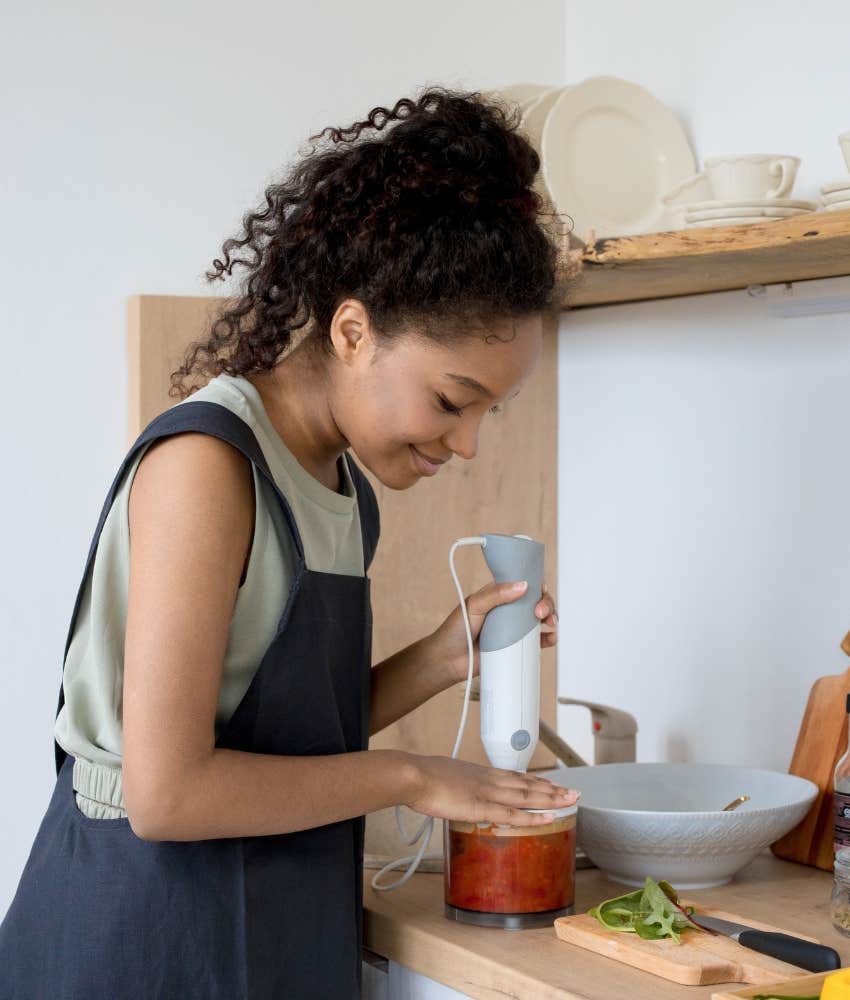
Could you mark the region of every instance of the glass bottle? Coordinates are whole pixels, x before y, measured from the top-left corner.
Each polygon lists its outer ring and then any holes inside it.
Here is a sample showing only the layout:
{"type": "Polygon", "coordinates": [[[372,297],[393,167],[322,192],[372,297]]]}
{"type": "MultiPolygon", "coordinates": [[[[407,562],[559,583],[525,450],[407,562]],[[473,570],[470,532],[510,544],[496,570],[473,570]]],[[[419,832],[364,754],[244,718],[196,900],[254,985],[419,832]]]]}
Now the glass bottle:
{"type": "Polygon", "coordinates": [[[836,854],[834,861],[834,881],[830,903],[830,914],[834,927],[844,935],[850,936],[850,847],[841,847],[836,854]]]}
{"type": "MultiPolygon", "coordinates": [[[[834,853],[836,856],[841,848],[850,846],[850,744],[835,766],[833,781],[834,799],[834,853]]],[[[846,698],[846,711],[850,714],[850,693],[846,698]]]]}

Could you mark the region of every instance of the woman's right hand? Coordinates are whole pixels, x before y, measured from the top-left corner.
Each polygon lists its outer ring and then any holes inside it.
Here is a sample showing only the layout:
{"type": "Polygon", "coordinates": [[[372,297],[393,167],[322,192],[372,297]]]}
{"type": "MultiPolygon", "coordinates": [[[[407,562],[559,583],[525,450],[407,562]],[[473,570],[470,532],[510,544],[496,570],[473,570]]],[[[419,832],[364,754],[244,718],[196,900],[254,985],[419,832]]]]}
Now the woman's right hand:
{"type": "Polygon", "coordinates": [[[480,765],[450,757],[411,755],[418,777],[417,787],[405,804],[415,811],[438,818],[470,822],[487,822],[519,826],[541,825],[552,821],[552,816],[545,813],[527,813],[526,809],[557,809],[571,805],[578,800],[580,792],[563,787],[545,778],[526,773],[480,765]]]}

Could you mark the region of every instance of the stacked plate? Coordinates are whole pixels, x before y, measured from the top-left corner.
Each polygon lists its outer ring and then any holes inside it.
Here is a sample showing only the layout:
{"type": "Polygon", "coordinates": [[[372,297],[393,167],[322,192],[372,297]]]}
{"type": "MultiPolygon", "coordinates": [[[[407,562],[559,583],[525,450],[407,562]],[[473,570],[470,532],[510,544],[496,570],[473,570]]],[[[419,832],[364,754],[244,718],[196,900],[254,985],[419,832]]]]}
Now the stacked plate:
{"type": "Polygon", "coordinates": [[[670,210],[660,196],[695,173],[697,163],[684,129],[673,112],[641,86],[618,78],[600,75],[570,86],[554,87],[522,82],[484,93],[493,94],[520,108],[522,129],[541,156],[541,169],[534,186],[559,215],[567,217],[576,236],[584,237],[591,231],[598,237],[662,231],[670,227],[670,210]]]}
{"type": "Polygon", "coordinates": [[[821,189],[821,202],[824,210],[829,211],[837,211],[850,210],[850,175],[843,180],[824,185],[821,189]]]}
{"type": "Polygon", "coordinates": [[[744,201],[733,201],[711,200],[691,203],[673,208],[674,221],[678,228],[697,228],[734,225],[747,223],[762,222],[787,218],[816,210],[817,206],[814,202],[785,198],[775,198],[744,201]]]}

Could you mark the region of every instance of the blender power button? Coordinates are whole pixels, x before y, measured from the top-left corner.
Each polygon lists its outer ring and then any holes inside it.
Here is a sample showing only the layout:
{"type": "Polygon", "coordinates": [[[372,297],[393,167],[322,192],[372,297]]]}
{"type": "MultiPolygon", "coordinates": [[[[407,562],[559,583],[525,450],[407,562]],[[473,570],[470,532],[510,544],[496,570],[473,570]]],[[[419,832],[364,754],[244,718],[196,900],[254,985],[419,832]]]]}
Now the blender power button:
{"type": "Polygon", "coordinates": [[[511,737],[511,745],[514,750],[523,750],[527,748],[532,740],[527,730],[522,729],[514,732],[511,737]]]}

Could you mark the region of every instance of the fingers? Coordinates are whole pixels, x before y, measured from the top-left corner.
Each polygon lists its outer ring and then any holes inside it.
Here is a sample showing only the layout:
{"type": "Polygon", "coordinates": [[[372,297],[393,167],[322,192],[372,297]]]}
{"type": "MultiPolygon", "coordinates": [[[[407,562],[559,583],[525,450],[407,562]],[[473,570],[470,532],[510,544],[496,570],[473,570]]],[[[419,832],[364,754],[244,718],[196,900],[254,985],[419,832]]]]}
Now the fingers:
{"type": "MultiPolygon", "coordinates": [[[[498,605],[512,602],[523,596],[527,589],[527,581],[515,581],[506,583],[491,583],[482,588],[467,599],[467,607],[469,614],[483,616],[498,605]]],[[[557,626],[558,618],[555,606],[554,600],[544,584],[541,589],[542,597],[535,607],[535,615],[541,622],[553,628],[557,626]]]]}
{"type": "Polygon", "coordinates": [[[529,809],[561,808],[574,804],[580,795],[576,790],[566,788],[548,779],[523,773],[494,769],[489,798],[501,804],[529,809]]]}
{"type": "Polygon", "coordinates": [[[553,598],[546,588],[545,582],[541,587],[542,597],[535,607],[535,613],[542,623],[549,625],[553,628],[557,626],[558,618],[553,598]]]}
{"type": "MultiPolygon", "coordinates": [[[[558,621],[558,617],[553,599],[546,589],[546,585],[544,582],[541,589],[543,597],[535,607],[535,613],[541,623],[556,629],[558,621]]],[[[554,647],[557,643],[557,631],[541,632],[540,641],[540,648],[542,649],[554,647]]]]}
{"type": "Polygon", "coordinates": [[[493,808],[489,810],[486,818],[490,823],[505,824],[512,826],[544,826],[553,822],[556,818],[554,812],[538,813],[529,813],[517,808],[510,807],[493,804],[493,808]]]}
{"type": "Polygon", "coordinates": [[[499,807],[494,805],[493,813],[486,817],[491,823],[507,824],[511,826],[544,826],[553,822],[557,818],[553,812],[537,813],[530,813],[518,808],[508,807],[499,807]]]}
{"type": "Polygon", "coordinates": [[[554,810],[564,808],[576,803],[581,795],[578,791],[566,789],[567,795],[554,802],[538,805],[527,804],[522,806],[507,804],[500,802],[490,802],[483,804],[481,821],[485,820],[494,823],[507,824],[513,826],[528,826],[545,825],[552,822],[556,817],[554,811],[538,812],[528,812],[529,809],[539,809],[554,810]]]}
{"type": "Polygon", "coordinates": [[[528,586],[527,581],[517,581],[506,583],[490,583],[473,594],[467,599],[467,608],[470,616],[483,616],[497,606],[515,601],[525,594],[528,586]]]}

